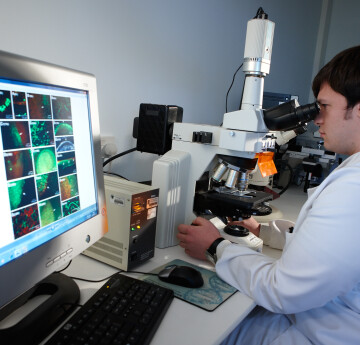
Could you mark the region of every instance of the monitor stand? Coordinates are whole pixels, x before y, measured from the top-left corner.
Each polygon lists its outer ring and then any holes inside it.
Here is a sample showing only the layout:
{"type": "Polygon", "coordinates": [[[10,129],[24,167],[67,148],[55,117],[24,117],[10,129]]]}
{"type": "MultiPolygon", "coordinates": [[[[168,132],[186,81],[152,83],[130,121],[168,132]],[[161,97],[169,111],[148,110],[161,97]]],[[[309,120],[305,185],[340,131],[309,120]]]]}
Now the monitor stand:
{"type": "MultiPolygon", "coordinates": [[[[61,273],[53,273],[37,284],[31,289],[7,305],[0,309],[0,320],[3,320],[27,303],[31,303],[31,300],[43,295],[49,296],[45,301],[14,325],[0,330],[0,344],[14,345],[23,344],[31,345],[32,344],[37,344],[59,325],[74,309],[77,305],[80,295],[80,291],[74,280],[61,273]]],[[[16,284],[16,282],[6,282],[11,290],[11,284],[16,284]]]]}

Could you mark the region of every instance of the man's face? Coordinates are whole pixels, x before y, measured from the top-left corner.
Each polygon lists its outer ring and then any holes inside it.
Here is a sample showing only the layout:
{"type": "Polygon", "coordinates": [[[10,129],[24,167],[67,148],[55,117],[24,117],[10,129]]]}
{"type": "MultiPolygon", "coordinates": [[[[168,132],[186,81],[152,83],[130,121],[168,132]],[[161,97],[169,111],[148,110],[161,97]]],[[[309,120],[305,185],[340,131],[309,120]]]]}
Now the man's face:
{"type": "Polygon", "coordinates": [[[357,107],[351,108],[347,108],[347,101],[345,97],[332,89],[328,83],[324,83],[321,87],[317,99],[320,106],[320,112],[314,120],[315,124],[319,126],[319,132],[324,141],[324,145],[327,150],[342,154],[350,155],[359,151],[360,147],[359,139],[359,119],[354,110],[357,107]]]}

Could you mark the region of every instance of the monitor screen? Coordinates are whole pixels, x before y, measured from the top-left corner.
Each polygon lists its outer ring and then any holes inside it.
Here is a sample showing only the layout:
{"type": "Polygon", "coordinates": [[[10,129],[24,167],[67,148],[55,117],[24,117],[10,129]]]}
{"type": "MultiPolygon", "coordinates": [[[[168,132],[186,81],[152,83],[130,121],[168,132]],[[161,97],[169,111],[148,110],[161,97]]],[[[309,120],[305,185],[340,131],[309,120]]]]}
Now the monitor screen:
{"type": "Polygon", "coordinates": [[[95,76],[6,53],[0,52],[0,191],[1,195],[0,208],[1,229],[0,238],[0,308],[30,288],[40,280],[56,270],[103,236],[107,230],[102,171],[101,172],[99,125],[95,76]]]}

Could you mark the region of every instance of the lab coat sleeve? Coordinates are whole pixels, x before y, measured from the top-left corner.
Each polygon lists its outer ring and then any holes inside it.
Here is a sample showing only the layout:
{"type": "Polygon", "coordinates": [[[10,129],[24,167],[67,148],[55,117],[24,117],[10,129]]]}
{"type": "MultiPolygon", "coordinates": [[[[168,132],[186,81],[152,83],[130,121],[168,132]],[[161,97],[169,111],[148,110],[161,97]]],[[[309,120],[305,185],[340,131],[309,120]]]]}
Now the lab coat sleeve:
{"type": "Polygon", "coordinates": [[[360,226],[359,222],[360,180],[360,168],[352,167],[335,172],[331,179],[311,203],[306,203],[298,219],[299,226],[295,227],[294,233],[287,235],[294,237],[286,247],[281,258],[276,260],[243,246],[233,244],[226,247],[216,265],[216,270],[221,278],[255,300],[256,303],[271,311],[290,314],[299,312],[322,306],[336,297],[344,295],[353,289],[360,280],[360,226]]]}

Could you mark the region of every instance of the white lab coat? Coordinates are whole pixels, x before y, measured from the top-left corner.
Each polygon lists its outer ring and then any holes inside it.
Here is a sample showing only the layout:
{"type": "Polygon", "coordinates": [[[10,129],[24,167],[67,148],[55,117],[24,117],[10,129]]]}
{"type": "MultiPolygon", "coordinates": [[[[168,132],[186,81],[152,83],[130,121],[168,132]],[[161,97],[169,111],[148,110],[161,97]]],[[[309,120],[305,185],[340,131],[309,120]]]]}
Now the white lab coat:
{"type": "Polygon", "coordinates": [[[360,344],[360,152],[348,158],[327,177],[320,186],[308,190],[308,199],[302,208],[292,234],[287,233],[286,243],[281,258],[276,260],[243,246],[233,244],[226,246],[222,252],[218,253],[220,257],[216,265],[216,271],[221,278],[255,300],[257,304],[275,313],[287,314],[294,326],[287,330],[289,339],[293,338],[292,330],[298,331],[315,344],[360,344]]]}

